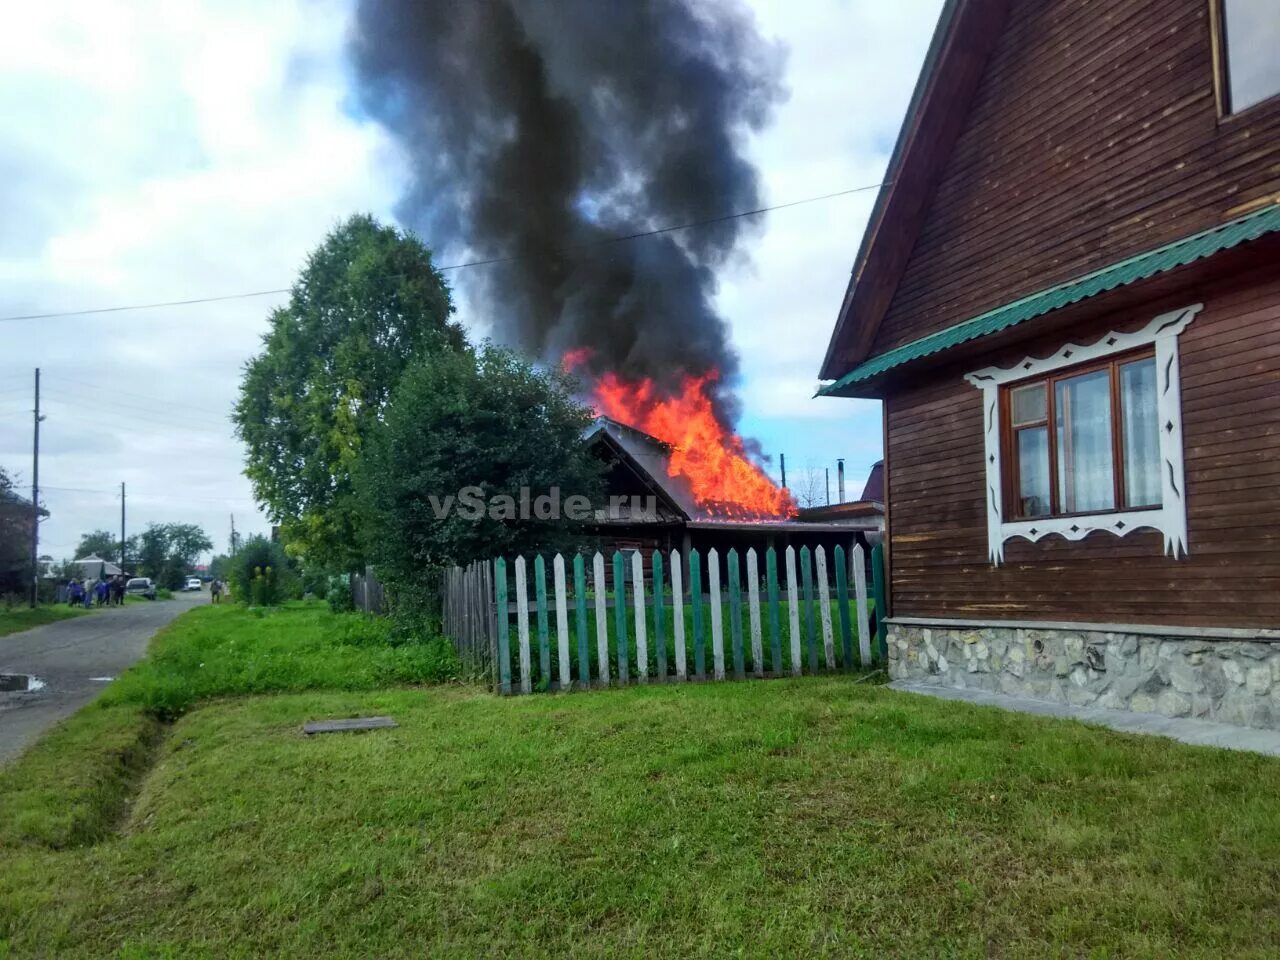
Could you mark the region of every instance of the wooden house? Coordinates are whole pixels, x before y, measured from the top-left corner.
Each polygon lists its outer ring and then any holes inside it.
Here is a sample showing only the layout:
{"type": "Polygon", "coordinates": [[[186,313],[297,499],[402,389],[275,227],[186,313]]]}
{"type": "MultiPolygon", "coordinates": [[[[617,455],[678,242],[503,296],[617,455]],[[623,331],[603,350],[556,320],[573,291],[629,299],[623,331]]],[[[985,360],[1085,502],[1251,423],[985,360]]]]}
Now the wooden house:
{"type": "Polygon", "coordinates": [[[599,416],[585,436],[594,454],[605,462],[604,486],[611,505],[597,511],[596,522],[590,526],[591,548],[605,551],[641,552],[647,559],[656,549],[665,553],[678,548],[686,557],[691,547],[703,554],[716,547],[723,564],[730,548],[742,555],[753,546],[760,553],[771,546],[782,552],[788,547],[824,546],[829,554],[838,544],[850,552],[857,543],[869,547],[879,541],[882,505],[850,503],[842,513],[834,509],[806,511],[794,519],[730,519],[701,508],[687,482],[669,468],[670,446],[636,428],[599,416]]]}
{"type": "Polygon", "coordinates": [[[1280,4],[1267,0],[947,0],[854,268],[821,371],[823,395],[879,398],[883,403],[891,674],[897,677],[1103,706],[1280,728],[1280,4]]]}

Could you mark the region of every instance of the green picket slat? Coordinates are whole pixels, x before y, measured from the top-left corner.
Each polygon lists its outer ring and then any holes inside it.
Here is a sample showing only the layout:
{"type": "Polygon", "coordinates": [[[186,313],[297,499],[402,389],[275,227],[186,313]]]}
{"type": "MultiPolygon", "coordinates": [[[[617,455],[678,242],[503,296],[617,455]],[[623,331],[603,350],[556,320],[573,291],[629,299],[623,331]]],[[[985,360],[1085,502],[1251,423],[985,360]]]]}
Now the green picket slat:
{"type": "Polygon", "coordinates": [[[701,558],[696,548],[689,551],[690,597],[692,616],[692,626],[694,638],[694,671],[696,679],[705,680],[705,646],[703,632],[701,592],[701,558]]]}
{"type": "Polygon", "coordinates": [[[779,675],[783,673],[778,575],[776,551],[773,547],[769,547],[766,552],[767,588],[769,619],[771,666],[772,672],[779,675]]]}
{"type": "Polygon", "coordinates": [[[848,574],[845,551],[842,546],[836,545],[834,552],[835,572],[840,620],[841,643],[843,667],[847,672],[854,669],[852,625],[849,607],[848,574]]]}
{"type": "Polygon", "coordinates": [[[736,679],[745,679],[745,666],[743,646],[742,607],[739,558],[736,549],[730,548],[727,559],[729,566],[729,598],[731,639],[734,675],[736,679]]]}
{"type": "Polygon", "coordinates": [[[882,545],[877,544],[872,550],[872,566],[874,598],[879,659],[882,663],[887,661],[887,626],[885,622],[888,607],[885,574],[884,551],[882,545]]]}
{"type": "Polygon", "coordinates": [[[806,634],[808,666],[811,673],[817,673],[818,667],[817,631],[814,604],[814,587],[810,548],[806,546],[799,552],[803,590],[804,619],[806,634]]]}
{"type": "Polygon", "coordinates": [[[573,564],[577,640],[577,649],[579,669],[579,681],[582,689],[588,689],[590,685],[590,665],[585,570],[584,556],[580,553],[575,555],[573,564]]]}
{"type": "Polygon", "coordinates": [[[663,683],[668,677],[668,660],[665,630],[665,596],[663,560],[660,551],[655,551],[652,556],[653,602],[653,626],[655,637],[657,678],[663,683]]]}
{"type": "Polygon", "coordinates": [[[508,595],[506,564],[504,559],[499,558],[494,561],[497,623],[497,639],[500,680],[500,692],[505,695],[511,694],[511,678],[508,595]]]}
{"type": "Polygon", "coordinates": [[[613,558],[614,576],[614,586],[615,622],[617,650],[618,678],[620,684],[627,684],[629,680],[629,641],[626,611],[626,573],[624,559],[620,551],[616,551],[613,558]]]}
{"type": "Polygon", "coordinates": [[[546,588],[546,575],[544,558],[539,554],[535,559],[534,566],[535,592],[537,611],[537,621],[539,645],[539,662],[540,672],[539,681],[549,685],[551,681],[551,664],[549,634],[549,618],[546,588]]]}

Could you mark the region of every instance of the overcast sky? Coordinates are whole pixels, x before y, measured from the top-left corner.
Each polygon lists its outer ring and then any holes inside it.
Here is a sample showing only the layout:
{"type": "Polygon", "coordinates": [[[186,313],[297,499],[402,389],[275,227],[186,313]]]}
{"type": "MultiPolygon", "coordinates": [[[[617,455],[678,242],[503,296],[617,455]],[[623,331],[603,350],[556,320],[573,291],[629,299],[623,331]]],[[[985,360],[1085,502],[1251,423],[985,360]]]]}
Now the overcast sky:
{"type": "MultiPolygon", "coordinates": [[[[250,292],[288,286],[305,255],[337,221],[358,210],[391,220],[403,166],[385,135],[352,108],[342,48],[350,10],[347,2],[54,0],[10,7],[0,44],[0,317],[250,292]]],[[[197,522],[225,550],[231,514],[246,534],[268,530],[241,472],[242,453],[227,421],[243,362],[257,351],[268,311],[285,298],[268,297],[76,318],[0,322],[0,463],[25,486],[31,479],[31,380],[36,365],[44,371],[41,482],[51,516],[42,527],[42,553],[68,558],[85,530],[119,528],[119,484],[127,483],[130,533],[152,522],[197,522]]],[[[866,401],[809,399],[874,195],[870,192],[773,213],[722,281],[719,302],[742,358],[743,433],[757,438],[769,454],[787,455],[789,470],[830,465],[845,456],[855,496],[882,443],[878,407],[866,401]]],[[[755,0],[760,31],[786,45],[789,98],[751,147],[770,205],[879,182],[942,1],[935,0],[755,0]]],[[[462,320],[476,332],[485,327],[463,304],[462,320]]]]}

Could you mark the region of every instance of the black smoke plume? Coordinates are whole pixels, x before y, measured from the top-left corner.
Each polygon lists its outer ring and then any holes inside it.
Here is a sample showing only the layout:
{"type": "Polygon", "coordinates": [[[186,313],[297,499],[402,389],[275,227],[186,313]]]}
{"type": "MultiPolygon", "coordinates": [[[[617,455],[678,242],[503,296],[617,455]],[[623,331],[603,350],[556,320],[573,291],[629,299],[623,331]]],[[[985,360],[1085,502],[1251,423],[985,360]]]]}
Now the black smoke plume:
{"type": "MultiPolygon", "coordinates": [[[[434,247],[474,258],[515,257],[511,262],[470,268],[460,277],[501,338],[551,360],[572,348],[591,348],[587,371],[651,378],[664,385],[717,367],[730,385],[738,369],[725,322],[713,307],[717,269],[727,263],[752,217],[627,242],[606,242],[613,237],[762,207],[757,174],[742,152],[745,136],[764,125],[781,92],[781,50],[759,38],[750,14],[732,0],[359,0],[351,44],[361,107],[387,129],[405,152],[413,176],[396,213],[434,247]]],[[[732,420],[730,393],[720,388],[721,412],[732,420]]]]}

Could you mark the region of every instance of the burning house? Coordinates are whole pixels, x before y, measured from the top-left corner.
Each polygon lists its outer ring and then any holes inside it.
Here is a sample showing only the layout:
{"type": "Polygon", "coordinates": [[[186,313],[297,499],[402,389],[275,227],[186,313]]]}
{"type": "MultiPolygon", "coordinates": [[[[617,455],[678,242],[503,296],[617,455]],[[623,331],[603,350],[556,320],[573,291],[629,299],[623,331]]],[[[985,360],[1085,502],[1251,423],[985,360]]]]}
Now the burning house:
{"type": "MultiPolygon", "coordinates": [[[[693,482],[679,470],[683,454],[675,445],[602,415],[586,433],[593,452],[606,464],[605,483],[612,508],[600,511],[589,532],[596,546],[605,552],[638,550],[644,554],[679,549],[684,555],[692,547],[704,554],[714,547],[722,556],[735,547],[741,554],[753,546],[758,552],[772,546],[778,549],[824,546],[829,553],[838,544],[849,550],[858,543],[868,548],[880,541],[880,518],[859,511],[856,504],[843,505],[855,509],[837,512],[838,505],[804,511],[791,510],[780,514],[753,513],[741,504],[700,501],[693,482]]],[[[784,489],[776,488],[787,503],[790,497],[784,489]]]]}

